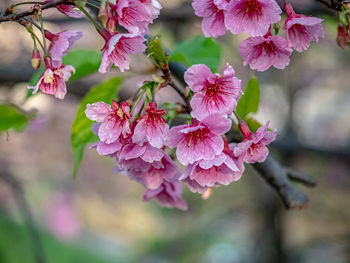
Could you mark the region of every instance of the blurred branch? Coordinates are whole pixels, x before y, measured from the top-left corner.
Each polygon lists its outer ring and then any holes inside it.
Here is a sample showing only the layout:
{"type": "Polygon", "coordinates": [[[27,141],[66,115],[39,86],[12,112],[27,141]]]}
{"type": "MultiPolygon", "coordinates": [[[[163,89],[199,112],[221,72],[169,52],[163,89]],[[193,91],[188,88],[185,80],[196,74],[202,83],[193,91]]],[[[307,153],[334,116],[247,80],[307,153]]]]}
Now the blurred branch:
{"type": "MultiPolygon", "coordinates": [[[[0,23],[2,22],[13,21],[17,21],[21,18],[33,15],[36,11],[32,6],[31,8],[25,11],[21,12],[17,14],[12,13],[10,14],[0,15],[0,23]]],[[[40,7],[41,10],[49,9],[50,8],[55,7],[62,4],[69,5],[73,5],[75,1],[71,0],[55,0],[49,3],[42,4],[40,7]]]]}
{"type": "Polygon", "coordinates": [[[43,263],[47,262],[44,256],[44,252],[39,232],[38,227],[35,222],[29,205],[26,200],[24,194],[23,189],[20,183],[8,170],[3,160],[0,160],[0,179],[9,185],[12,191],[20,211],[25,222],[28,228],[32,241],[33,250],[35,255],[36,261],[38,263],[43,263]]]}
{"type": "Polygon", "coordinates": [[[341,5],[344,3],[349,2],[346,0],[315,0],[325,5],[329,8],[337,11],[341,10],[341,5]]]}
{"type": "MultiPolygon", "coordinates": [[[[256,163],[252,165],[258,172],[263,179],[272,187],[276,190],[285,206],[288,209],[299,209],[307,207],[308,201],[307,196],[297,189],[293,184],[291,180],[296,181],[303,184],[307,186],[315,186],[317,181],[305,175],[290,168],[285,168],[280,165],[274,158],[269,155],[266,160],[262,163],[256,163]]],[[[186,68],[183,64],[170,62],[169,67],[172,74],[185,86],[184,75],[186,68]]]]}

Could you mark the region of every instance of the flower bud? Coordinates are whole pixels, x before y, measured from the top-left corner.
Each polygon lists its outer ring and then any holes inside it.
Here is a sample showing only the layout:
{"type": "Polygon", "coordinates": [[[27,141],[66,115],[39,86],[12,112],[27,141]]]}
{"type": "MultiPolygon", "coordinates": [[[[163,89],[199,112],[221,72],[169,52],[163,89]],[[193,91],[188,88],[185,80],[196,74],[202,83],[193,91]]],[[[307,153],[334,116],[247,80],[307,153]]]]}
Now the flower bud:
{"type": "Polygon", "coordinates": [[[106,6],[105,1],[102,1],[99,9],[98,17],[101,23],[104,27],[106,27],[108,18],[108,13],[107,4],[106,6]]]}
{"type": "Polygon", "coordinates": [[[32,55],[32,67],[36,70],[40,67],[41,63],[41,58],[39,50],[36,48],[34,48],[32,55]]]}

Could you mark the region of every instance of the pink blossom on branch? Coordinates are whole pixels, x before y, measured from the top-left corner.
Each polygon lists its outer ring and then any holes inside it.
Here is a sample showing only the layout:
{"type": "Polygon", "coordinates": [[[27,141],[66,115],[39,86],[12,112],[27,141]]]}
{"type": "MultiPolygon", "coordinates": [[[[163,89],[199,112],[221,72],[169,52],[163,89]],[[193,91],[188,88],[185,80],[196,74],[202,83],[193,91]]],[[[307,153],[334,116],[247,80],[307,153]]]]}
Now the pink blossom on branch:
{"type": "Polygon", "coordinates": [[[47,30],[45,30],[45,37],[49,40],[51,41],[49,48],[49,51],[51,55],[52,63],[53,66],[58,67],[62,64],[62,57],[66,55],[71,47],[73,45],[74,41],[79,40],[82,36],[82,32],[76,31],[64,31],[57,34],[53,34],[47,30]]]}
{"type": "Polygon", "coordinates": [[[276,137],[276,130],[268,131],[269,121],[264,126],[260,127],[255,133],[252,133],[246,123],[239,124],[239,127],[244,136],[244,140],[236,145],[233,151],[235,156],[244,155],[244,161],[248,163],[263,162],[266,158],[269,152],[267,147],[270,143],[274,141],[276,137]]]}
{"type": "Polygon", "coordinates": [[[147,190],[143,196],[143,201],[146,202],[150,201],[151,199],[155,198],[160,205],[171,208],[174,207],[183,210],[187,210],[187,205],[185,201],[182,197],[182,186],[180,182],[176,181],[177,182],[165,182],[158,188],[154,190],[147,190]]]}
{"type": "Polygon", "coordinates": [[[138,35],[126,33],[116,33],[112,35],[107,31],[103,31],[99,33],[104,37],[106,42],[102,50],[103,51],[101,64],[98,72],[104,73],[109,72],[113,64],[120,69],[121,72],[124,72],[125,70],[129,70],[130,59],[129,56],[131,54],[138,54],[144,52],[146,49],[145,41],[144,37],[138,35]]]}
{"type": "Polygon", "coordinates": [[[72,72],[74,75],[75,71],[74,66],[66,65],[61,65],[57,67],[52,66],[51,59],[49,56],[44,59],[46,68],[44,72],[39,79],[36,86],[29,86],[28,89],[33,89],[33,94],[37,93],[39,89],[42,93],[50,95],[54,95],[55,97],[63,100],[67,91],[65,82],[67,82],[71,76],[72,72]]]}
{"type": "Polygon", "coordinates": [[[119,107],[118,102],[112,101],[112,108],[110,105],[103,102],[98,102],[91,104],[87,104],[87,107],[85,111],[86,116],[91,120],[97,122],[101,124],[98,130],[98,135],[101,141],[108,144],[112,143],[117,141],[122,134],[124,138],[129,134],[131,134],[129,123],[129,119],[131,119],[130,110],[130,106],[128,102],[122,102],[119,107]]]}
{"type": "Polygon", "coordinates": [[[161,116],[165,114],[165,110],[157,110],[157,104],[154,102],[150,102],[152,103],[147,104],[145,109],[146,113],[138,119],[132,139],[134,143],[141,144],[141,146],[144,142],[148,141],[153,147],[160,148],[164,146],[164,140],[169,128],[165,121],[165,119],[161,116]]]}
{"type": "Polygon", "coordinates": [[[189,188],[192,192],[197,192],[202,193],[209,187],[213,187],[223,185],[227,185],[234,181],[236,181],[240,179],[244,171],[243,158],[244,158],[243,154],[238,157],[234,156],[233,152],[236,145],[235,143],[229,144],[228,145],[227,140],[224,140],[225,146],[223,152],[220,154],[215,156],[215,158],[211,160],[201,160],[189,165],[186,169],[180,180],[184,180],[187,184],[189,188]]]}
{"type": "Polygon", "coordinates": [[[212,74],[210,69],[205,64],[192,65],[185,73],[184,78],[189,87],[195,92],[191,100],[191,106],[193,110],[191,113],[192,117],[201,120],[210,115],[216,113],[227,114],[231,114],[235,108],[238,100],[242,92],[241,85],[241,81],[235,77],[235,72],[232,67],[228,64],[226,66],[222,76],[219,74],[212,74]]]}
{"type": "Polygon", "coordinates": [[[245,32],[254,36],[263,36],[268,32],[270,25],[276,23],[281,19],[280,15],[282,11],[278,5],[275,0],[232,0],[227,6],[225,12],[225,23],[227,28],[234,34],[245,32]]]}
{"type": "Polygon", "coordinates": [[[225,34],[226,30],[224,16],[224,11],[226,0],[194,0],[192,4],[194,10],[196,15],[203,18],[202,25],[202,31],[206,37],[217,37],[225,34]]]}
{"type": "Polygon", "coordinates": [[[192,120],[192,124],[188,124],[172,127],[168,133],[165,143],[168,147],[173,148],[177,147],[176,154],[177,158],[181,164],[188,165],[200,160],[211,160],[221,153],[224,147],[224,142],[221,136],[223,134],[230,130],[231,126],[231,121],[220,114],[213,114],[200,122],[194,119],[192,120]]]}
{"type": "Polygon", "coordinates": [[[291,48],[289,48],[288,41],[283,38],[279,36],[272,36],[269,31],[265,36],[251,37],[241,42],[238,47],[239,52],[243,59],[245,65],[250,65],[251,69],[254,69],[260,71],[264,71],[273,66],[279,69],[283,69],[289,64],[290,60],[289,56],[293,53],[291,48]]]}
{"type": "Polygon", "coordinates": [[[286,34],[289,45],[291,47],[299,52],[301,52],[309,47],[311,41],[318,41],[320,37],[324,37],[324,31],[322,25],[322,19],[314,17],[308,17],[300,14],[296,14],[290,4],[285,4],[284,8],[287,14],[287,18],[285,22],[284,29],[286,30],[286,34]]]}
{"type": "MultiPolygon", "coordinates": [[[[70,17],[77,18],[81,18],[85,16],[83,12],[73,5],[70,5],[63,4],[56,6],[57,10],[58,10],[62,13],[70,17]]],[[[54,1],[55,0],[48,0],[43,3],[50,3],[54,1]]]]}

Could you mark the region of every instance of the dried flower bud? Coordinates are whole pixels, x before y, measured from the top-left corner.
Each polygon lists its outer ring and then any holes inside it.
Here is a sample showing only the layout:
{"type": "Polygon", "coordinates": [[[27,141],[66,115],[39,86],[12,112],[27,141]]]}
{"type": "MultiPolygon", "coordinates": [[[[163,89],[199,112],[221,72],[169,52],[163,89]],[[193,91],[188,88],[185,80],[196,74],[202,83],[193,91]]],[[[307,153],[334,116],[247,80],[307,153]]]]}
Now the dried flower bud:
{"type": "Polygon", "coordinates": [[[36,47],[33,51],[32,56],[32,67],[36,70],[40,67],[41,63],[41,58],[39,50],[36,47]]]}

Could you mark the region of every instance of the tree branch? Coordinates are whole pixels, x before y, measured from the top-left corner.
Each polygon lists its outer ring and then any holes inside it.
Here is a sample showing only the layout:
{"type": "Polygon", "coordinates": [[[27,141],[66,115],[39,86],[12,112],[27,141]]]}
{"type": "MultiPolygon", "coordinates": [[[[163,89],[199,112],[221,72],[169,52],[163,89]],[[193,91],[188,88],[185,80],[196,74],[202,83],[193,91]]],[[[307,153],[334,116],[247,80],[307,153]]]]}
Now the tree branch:
{"type": "Polygon", "coordinates": [[[315,0],[325,5],[329,8],[334,10],[339,11],[341,10],[341,5],[344,3],[349,2],[346,0],[315,0]]]}
{"type": "MultiPolygon", "coordinates": [[[[21,18],[33,15],[35,11],[32,7],[30,9],[17,14],[10,14],[0,15],[0,23],[10,21],[17,21],[21,18]]],[[[41,10],[49,9],[50,8],[55,7],[62,4],[69,5],[73,5],[75,1],[71,0],[54,0],[54,1],[44,4],[41,5],[41,10]]]]}

